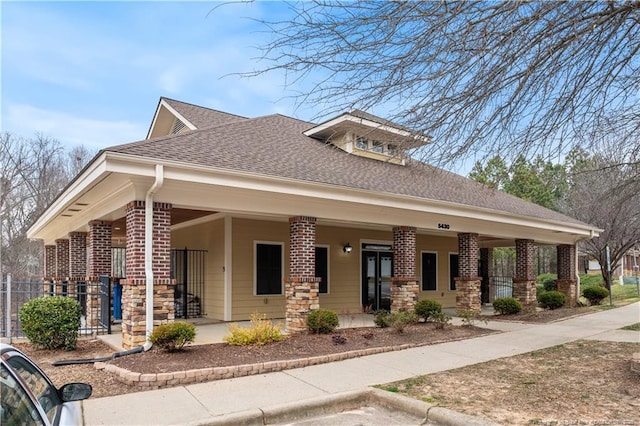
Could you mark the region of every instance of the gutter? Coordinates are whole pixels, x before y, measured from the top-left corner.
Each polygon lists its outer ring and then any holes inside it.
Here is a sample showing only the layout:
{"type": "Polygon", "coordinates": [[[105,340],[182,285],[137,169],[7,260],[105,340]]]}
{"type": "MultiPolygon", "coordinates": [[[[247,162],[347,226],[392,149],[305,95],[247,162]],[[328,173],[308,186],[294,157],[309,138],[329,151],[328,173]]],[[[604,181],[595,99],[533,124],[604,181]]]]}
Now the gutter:
{"type": "Polygon", "coordinates": [[[153,284],[154,280],[153,269],[153,208],[154,196],[158,190],[162,187],[164,179],[164,174],[163,165],[156,163],[155,170],[155,181],[148,191],[145,198],[145,270],[146,292],[146,340],[143,347],[144,351],[148,351],[152,345],[149,339],[153,331],[153,284]]]}

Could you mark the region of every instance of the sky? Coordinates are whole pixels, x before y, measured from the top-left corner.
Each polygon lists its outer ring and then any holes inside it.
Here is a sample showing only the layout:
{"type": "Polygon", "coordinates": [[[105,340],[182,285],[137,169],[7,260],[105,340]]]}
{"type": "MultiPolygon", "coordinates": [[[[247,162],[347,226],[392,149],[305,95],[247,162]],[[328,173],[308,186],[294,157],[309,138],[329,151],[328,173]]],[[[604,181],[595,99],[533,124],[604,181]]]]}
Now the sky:
{"type": "Polygon", "coordinates": [[[248,117],[279,113],[310,121],[319,113],[311,106],[296,109],[291,90],[305,90],[301,87],[287,88],[281,71],[250,78],[235,75],[257,69],[266,64],[259,61],[261,45],[271,37],[258,21],[283,19],[290,13],[284,3],[259,1],[250,3],[192,2],[99,2],[95,1],[43,2],[0,0],[1,42],[0,131],[27,138],[39,134],[57,139],[67,148],[83,145],[93,152],[105,147],[145,139],[160,97],[167,97],[248,117]]]}

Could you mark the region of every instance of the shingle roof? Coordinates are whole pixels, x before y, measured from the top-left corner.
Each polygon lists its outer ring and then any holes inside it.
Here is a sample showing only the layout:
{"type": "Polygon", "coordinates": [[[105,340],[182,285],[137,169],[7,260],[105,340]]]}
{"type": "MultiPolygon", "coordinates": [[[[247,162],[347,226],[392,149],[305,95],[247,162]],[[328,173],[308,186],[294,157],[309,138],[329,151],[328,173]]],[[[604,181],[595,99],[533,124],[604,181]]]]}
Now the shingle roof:
{"type": "Polygon", "coordinates": [[[332,145],[303,135],[314,124],[281,115],[271,115],[252,119],[238,119],[177,135],[156,138],[107,148],[106,151],[182,162],[191,164],[339,186],[455,203],[497,211],[568,223],[587,225],[575,219],[488,187],[464,177],[415,161],[410,161],[404,166],[366,158],[350,154],[332,145]]]}
{"type": "Polygon", "coordinates": [[[240,116],[183,102],[168,98],[162,97],[161,99],[163,100],[199,129],[202,129],[216,126],[222,124],[245,120],[248,118],[240,116]]]}

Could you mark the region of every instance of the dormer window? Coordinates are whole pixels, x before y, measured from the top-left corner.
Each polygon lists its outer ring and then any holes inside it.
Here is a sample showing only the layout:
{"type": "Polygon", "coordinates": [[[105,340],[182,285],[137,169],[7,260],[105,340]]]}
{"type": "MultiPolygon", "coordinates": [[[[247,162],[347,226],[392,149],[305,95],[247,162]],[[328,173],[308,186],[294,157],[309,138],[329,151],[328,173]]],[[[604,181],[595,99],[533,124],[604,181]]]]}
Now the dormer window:
{"type": "Polygon", "coordinates": [[[371,144],[371,151],[379,153],[383,153],[384,149],[384,143],[379,141],[372,141],[371,144]]]}
{"type": "Polygon", "coordinates": [[[398,154],[398,148],[396,145],[392,144],[388,144],[387,147],[387,154],[390,156],[397,156],[398,154]]]}
{"type": "Polygon", "coordinates": [[[367,150],[369,149],[368,145],[368,141],[366,138],[362,137],[357,137],[356,140],[356,148],[363,150],[367,150]]]}

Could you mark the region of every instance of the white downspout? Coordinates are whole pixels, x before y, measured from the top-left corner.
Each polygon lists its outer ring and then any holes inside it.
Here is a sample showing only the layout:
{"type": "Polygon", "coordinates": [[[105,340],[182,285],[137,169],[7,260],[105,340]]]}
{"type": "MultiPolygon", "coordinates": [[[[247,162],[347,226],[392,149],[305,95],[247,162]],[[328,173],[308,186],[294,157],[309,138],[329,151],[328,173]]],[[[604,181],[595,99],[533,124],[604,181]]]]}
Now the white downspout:
{"type": "Polygon", "coordinates": [[[155,193],[162,187],[164,178],[163,169],[163,165],[156,163],[155,170],[155,181],[148,191],[145,198],[145,270],[146,292],[146,340],[143,347],[145,351],[149,350],[152,345],[149,339],[153,331],[153,284],[154,280],[153,269],[153,203],[155,193]]]}
{"type": "Polygon", "coordinates": [[[574,244],[575,250],[575,265],[576,287],[576,302],[579,302],[579,298],[581,293],[581,287],[579,259],[578,241],[577,240],[574,244]]]}

